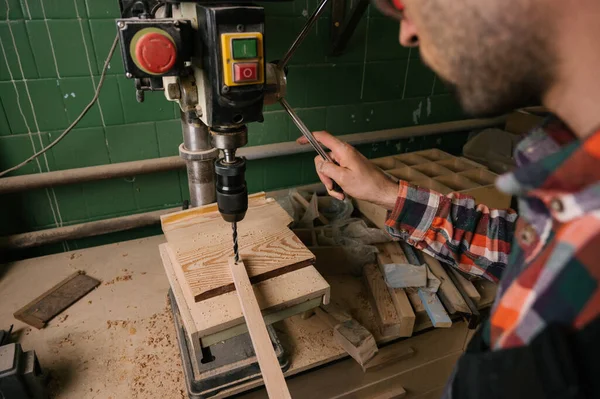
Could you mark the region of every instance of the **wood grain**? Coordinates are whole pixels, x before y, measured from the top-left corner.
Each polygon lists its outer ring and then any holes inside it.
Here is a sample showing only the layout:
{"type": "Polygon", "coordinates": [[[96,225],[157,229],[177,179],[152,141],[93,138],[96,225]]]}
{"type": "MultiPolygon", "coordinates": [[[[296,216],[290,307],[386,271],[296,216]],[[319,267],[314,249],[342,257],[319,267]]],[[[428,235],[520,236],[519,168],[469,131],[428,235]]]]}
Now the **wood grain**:
{"type": "Polygon", "coordinates": [[[234,283],[245,320],[248,327],[249,333],[268,394],[271,399],[282,399],[291,398],[290,394],[268,333],[250,281],[243,261],[235,262],[233,258],[229,258],[228,261],[232,279],[234,283]]]}
{"type": "Polygon", "coordinates": [[[467,314],[472,314],[467,304],[458,290],[438,260],[425,253],[422,253],[423,257],[429,268],[432,274],[436,276],[441,282],[440,286],[438,290],[438,295],[450,314],[453,314],[459,312],[467,314]]]}
{"type": "Polygon", "coordinates": [[[380,329],[382,336],[399,336],[402,330],[401,321],[381,272],[377,264],[369,264],[364,267],[363,272],[366,286],[376,318],[379,324],[380,329]]]}
{"type": "Polygon", "coordinates": [[[363,326],[351,317],[347,318],[344,315],[344,320],[339,320],[321,308],[316,308],[315,312],[319,318],[325,322],[333,331],[333,336],[337,343],[353,358],[362,366],[377,354],[378,348],[374,336],[363,326]]]}
{"type": "Polygon", "coordinates": [[[463,291],[467,293],[468,296],[477,306],[481,300],[481,296],[471,281],[467,280],[460,272],[456,270],[452,267],[449,268],[450,272],[452,272],[456,278],[458,282],[462,287],[463,291]]]}
{"type": "MultiPolygon", "coordinates": [[[[161,218],[163,229],[171,251],[176,269],[180,268],[183,273],[182,281],[188,282],[184,292],[196,302],[232,291],[234,286],[228,271],[227,258],[233,255],[231,224],[224,221],[218,212],[210,204],[206,209],[202,207],[167,215],[161,218]]],[[[238,223],[238,239],[240,255],[244,259],[251,281],[254,283],[298,269],[314,263],[315,257],[287,226],[292,222],[291,218],[273,199],[267,199],[263,197],[254,197],[249,199],[249,208],[245,219],[238,223]]]]}
{"type": "MultiPolygon", "coordinates": [[[[167,244],[160,244],[159,248],[163,266],[172,288],[185,326],[191,342],[193,342],[243,324],[244,320],[241,308],[235,291],[230,292],[195,303],[185,295],[183,289],[188,284],[181,284],[182,271],[175,268],[167,244]]],[[[312,265],[307,267],[266,280],[253,285],[256,298],[265,318],[275,313],[310,301],[317,298],[322,298],[322,303],[328,304],[330,296],[330,286],[312,265]]]]}
{"type": "MultiPolygon", "coordinates": [[[[404,288],[394,288],[387,286],[387,289],[391,297],[394,306],[400,320],[400,336],[405,337],[411,337],[413,332],[416,316],[410,303],[404,288]]],[[[398,248],[401,252],[401,250],[397,245],[397,243],[388,243],[378,246],[379,253],[377,255],[378,264],[381,272],[383,273],[384,265],[389,264],[402,259],[396,257],[397,253],[394,247],[398,248]],[[395,259],[391,257],[390,250],[394,255],[395,259]]]]}
{"type": "Polygon", "coordinates": [[[418,294],[432,323],[434,327],[439,328],[448,328],[452,326],[452,322],[449,317],[442,304],[436,294],[422,289],[418,289],[418,294]]]}

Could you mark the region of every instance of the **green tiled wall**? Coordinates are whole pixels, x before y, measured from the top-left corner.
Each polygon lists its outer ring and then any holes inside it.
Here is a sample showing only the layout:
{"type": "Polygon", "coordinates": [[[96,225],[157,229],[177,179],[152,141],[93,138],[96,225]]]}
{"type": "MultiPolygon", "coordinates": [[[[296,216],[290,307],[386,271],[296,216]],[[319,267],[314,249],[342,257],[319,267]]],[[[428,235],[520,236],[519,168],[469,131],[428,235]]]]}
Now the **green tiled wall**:
{"type": "MultiPolygon", "coordinates": [[[[74,120],[93,95],[106,54],[116,34],[114,19],[119,17],[118,0],[8,0],[0,11],[0,169],[10,167],[46,145],[74,120]]],[[[405,49],[398,45],[398,24],[369,9],[359,25],[345,53],[338,58],[328,55],[330,15],[326,12],[294,57],[289,68],[288,100],[312,130],[326,129],[337,135],[463,119],[459,108],[428,68],[420,62],[418,51],[405,49]]],[[[181,135],[176,104],[165,101],[163,93],[148,93],[143,104],[136,103],[133,83],[124,77],[120,53],[116,51],[99,101],[67,138],[42,157],[12,175],[34,173],[176,155],[181,135]]],[[[0,236],[168,207],[178,206],[188,195],[185,171],[110,180],[2,196],[0,200],[0,236]]],[[[277,159],[250,161],[247,178],[251,191],[267,190],[316,181],[311,153],[277,159]]],[[[296,1],[284,3],[266,3],[266,59],[280,58],[317,4],[317,0],[296,1]]],[[[249,128],[249,145],[261,145],[293,140],[300,134],[279,106],[268,106],[264,124],[252,124],[249,128]]],[[[451,151],[459,151],[466,137],[456,134],[368,145],[359,148],[365,155],[374,157],[436,146],[451,151]]],[[[89,239],[53,246],[48,251],[77,248],[128,236],[123,234],[96,239],[89,239]]],[[[157,229],[143,229],[147,233],[157,229]]]]}

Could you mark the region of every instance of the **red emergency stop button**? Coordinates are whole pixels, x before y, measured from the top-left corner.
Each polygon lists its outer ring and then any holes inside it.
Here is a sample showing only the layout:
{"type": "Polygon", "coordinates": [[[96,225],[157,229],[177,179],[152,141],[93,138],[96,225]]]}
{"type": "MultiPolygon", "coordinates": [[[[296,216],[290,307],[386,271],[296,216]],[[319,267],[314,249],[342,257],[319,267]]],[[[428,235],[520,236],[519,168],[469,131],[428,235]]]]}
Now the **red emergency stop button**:
{"type": "Polygon", "coordinates": [[[154,31],[142,35],[137,41],[135,47],[135,56],[139,67],[146,72],[153,74],[162,74],[167,72],[174,66],[177,56],[177,50],[175,44],[167,33],[162,34],[154,31]]]}
{"type": "Polygon", "coordinates": [[[233,63],[234,75],[234,83],[252,82],[258,80],[258,62],[250,62],[246,63],[233,63]]]}

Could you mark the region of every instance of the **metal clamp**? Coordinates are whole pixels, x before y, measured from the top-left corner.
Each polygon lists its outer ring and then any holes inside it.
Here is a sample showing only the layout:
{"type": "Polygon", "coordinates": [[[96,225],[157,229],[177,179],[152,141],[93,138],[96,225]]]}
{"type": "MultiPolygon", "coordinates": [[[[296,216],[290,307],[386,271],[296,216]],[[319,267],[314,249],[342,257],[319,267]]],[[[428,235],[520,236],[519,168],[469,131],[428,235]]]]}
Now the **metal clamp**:
{"type": "Polygon", "coordinates": [[[187,161],[199,161],[210,160],[218,158],[219,152],[218,148],[212,148],[208,150],[204,151],[192,151],[185,149],[183,142],[179,147],[179,154],[181,158],[187,161]]]}

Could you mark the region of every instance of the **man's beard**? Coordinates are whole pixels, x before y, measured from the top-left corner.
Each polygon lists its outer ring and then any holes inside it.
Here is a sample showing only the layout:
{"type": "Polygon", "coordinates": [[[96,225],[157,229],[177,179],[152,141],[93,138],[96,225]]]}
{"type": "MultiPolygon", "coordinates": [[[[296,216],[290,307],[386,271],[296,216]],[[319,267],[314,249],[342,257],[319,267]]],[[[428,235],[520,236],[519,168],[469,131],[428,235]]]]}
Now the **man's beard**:
{"type": "MultiPolygon", "coordinates": [[[[429,0],[419,3],[422,7],[424,28],[428,34],[428,52],[434,65],[444,69],[437,72],[445,78],[440,79],[456,97],[466,113],[474,116],[481,117],[502,114],[521,107],[540,104],[542,98],[553,82],[554,70],[557,64],[551,43],[552,33],[546,21],[531,21],[526,18],[516,18],[497,11],[490,14],[488,6],[480,4],[478,0],[455,0],[451,3],[441,0],[429,0]]],[[[522,15],[527,15],[524,8],[522,15]]],[[[516,4],[513,0],[507,3],[516,4]]]]}

